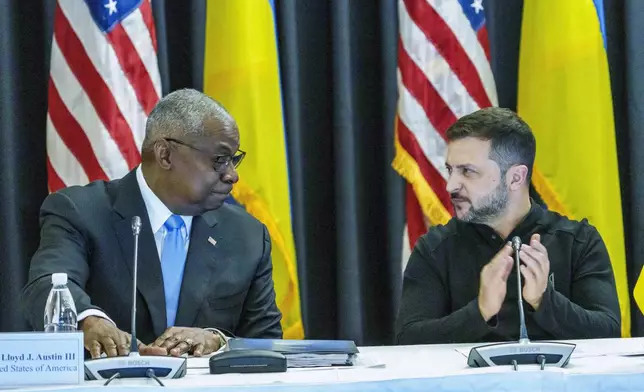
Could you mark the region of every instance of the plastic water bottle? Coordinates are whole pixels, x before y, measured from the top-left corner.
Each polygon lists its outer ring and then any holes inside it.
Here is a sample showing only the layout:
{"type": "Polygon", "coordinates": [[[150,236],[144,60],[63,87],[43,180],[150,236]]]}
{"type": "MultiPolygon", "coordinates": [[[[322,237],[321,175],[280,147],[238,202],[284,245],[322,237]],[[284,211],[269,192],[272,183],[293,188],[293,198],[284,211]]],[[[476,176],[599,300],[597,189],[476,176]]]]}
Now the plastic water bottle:
{"type": "Polygon", "coordinates": [[[77,313],[74,301],[70,291],[67,286],[67,273],[53,273],[52,280],[53,287],[48,297],[45,309],[44,320],[45,332],[51,333],[64,332],[77,332],[77,313]]]}

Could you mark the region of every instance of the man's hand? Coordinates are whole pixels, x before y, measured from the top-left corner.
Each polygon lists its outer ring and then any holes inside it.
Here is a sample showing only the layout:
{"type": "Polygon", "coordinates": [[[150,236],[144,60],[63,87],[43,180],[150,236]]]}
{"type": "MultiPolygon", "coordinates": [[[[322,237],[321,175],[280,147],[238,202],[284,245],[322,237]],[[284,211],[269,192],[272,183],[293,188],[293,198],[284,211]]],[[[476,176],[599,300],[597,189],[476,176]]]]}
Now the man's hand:
{"type": "MultiPolygon", "coordinates": [[[[131,338],[130,334],[120,330],[109,321],[103,318],[95,316],[89,316],[81,321],[81,329],[84,334],[84,346],[90,353],[93,359],[100,358],[103,351],[108,357],[123,356],[129,355],[130,350],[131,338]]],[[[149,347],[137,341],[140,355],[167,355],[167,350],[157,347],[149,347]]]]}
{"type": "Polygon", "coordinates": [[[490,262],[483,267],[480,277],[480,285],[478,299],[479,309],[483,318],[487,322],[499,312],[505,299],[507,288],[507,280],[512,268],[513,263],[512,254],[512,247],[507,243],[495,256],[490,262]]]}
{"type": "Polygon", "coordinates": [[[152,347],[159,347],[168,350],[171,355],[175,356],[179,356],[185,353],[191,354],[195,356],[207,355],[219,349],[222,344],[221,338],[218,334],[199,328],[177,327],[170,327],[152,344],[152,347]]]}
{"type": "Polygon", "coordinates": [[[531,238],[530,245],[522,245],[519,253],[521,259],[524,264],[519,267],[524,278],[523,297],[536,311],[539,307],[548,283],[549,264],[548,253],[545,247],[540,243],[540,234],[534,234],[531,238]]]}

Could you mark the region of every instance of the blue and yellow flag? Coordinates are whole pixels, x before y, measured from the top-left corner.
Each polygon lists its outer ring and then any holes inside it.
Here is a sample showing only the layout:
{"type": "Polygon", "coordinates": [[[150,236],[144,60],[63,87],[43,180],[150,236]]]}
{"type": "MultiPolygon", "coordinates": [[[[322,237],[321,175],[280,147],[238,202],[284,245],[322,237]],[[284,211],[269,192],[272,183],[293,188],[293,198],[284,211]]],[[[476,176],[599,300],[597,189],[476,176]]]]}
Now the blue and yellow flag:
{"type": "Polygon", "coordinates": [[[266,225],[272,240],[273,276],[277,298],[276,302],[283,315],[282,325],[285,339],[302,339],[304,335],[301,317],[295,250],[291,222],[289,186],[285,136],[283,122],[276,31],[273,2],[268,0],[226,0],[207,2],[207,17],[204,74],[204,92],[222,103],[236,120],[240,130],[242,149],[248,153],[239,170],[240,180],[233,189],[233,197],[251,214],[266,225]]]}
{"type": "Polygon", "coordinates": [[[603,25],[603,0],[526,0],[524,4],[519,69],[518,113],[533,129],[538,145],[533,180],[536,189],[550,209],[575,219],[587,218],[598,230],[606,244],[614,272],[621,311],[622,336],[630,336],[630,301],[626,269],[625,250],[619,178],[610,81],[603,25]]]}

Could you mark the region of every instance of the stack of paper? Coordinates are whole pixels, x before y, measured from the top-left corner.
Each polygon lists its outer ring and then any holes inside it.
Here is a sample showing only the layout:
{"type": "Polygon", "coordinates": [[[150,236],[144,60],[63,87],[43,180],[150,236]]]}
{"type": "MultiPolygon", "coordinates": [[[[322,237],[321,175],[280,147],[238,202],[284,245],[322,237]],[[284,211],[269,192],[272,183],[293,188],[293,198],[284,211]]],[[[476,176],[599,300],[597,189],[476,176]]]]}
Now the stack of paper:
{"type": "Polygon", "coordinates": [[[343,366],[351,366],[354,364],[355,354],[312,354],[285,354],[287,361],[287,367],[293,368],[310,367],[320,367],[343,366]]]}

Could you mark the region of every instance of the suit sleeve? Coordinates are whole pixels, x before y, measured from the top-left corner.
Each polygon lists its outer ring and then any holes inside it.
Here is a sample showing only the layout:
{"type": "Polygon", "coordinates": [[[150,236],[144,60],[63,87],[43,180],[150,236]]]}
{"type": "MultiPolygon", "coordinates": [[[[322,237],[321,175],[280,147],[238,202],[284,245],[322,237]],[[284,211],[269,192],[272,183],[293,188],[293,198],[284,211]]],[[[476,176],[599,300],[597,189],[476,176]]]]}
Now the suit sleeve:
{"type": "Polygon", "coordinates": [[[27,285],[23,288],[22,297],[22,308],[28,322],[33,329],[42,331],[44,327],[44,310],[47,298],[52,287],[51,278],[52,273],[65,272],[68,276],[68,286],[74,299],[76,308],[78,314],[90,309],[101,310],[91,304],[89,296],[85,293],[84,288],[89,276],[89,269],[87,258],[89,250],[87,240],[83,234],[80,223],[82,219],[73,201],[65,193],[52,193],[46,198],[41,208],[40,215],[41,236],[39,246],[31,260],[27,285]]]}
{"type": "Polygon", "coordinates": [[[263,227],[263,248],[261,258],[258,265],[255,276],[252,282],[244,303],[242,314],[238,324],[236,334],[244,337],[267,338],[281,339],[283,334],[280,322],[281,320],[281,313],[276,304],[276,298],[272,274],[271,247],[271,240],[266,228],[267,227],[263,227]]]}
{"type": "Polygon", "coordinates": [[[533,314],[535,322],[557,339],[583,339],[620,337],[620,311],[614,276],[608,252],[597,230],[592,226],[585,224],[588,230],[588,239],[580,243],[581,252],[577,260],[573,260],[573,274],[570,299],[558,292],[549,283],[545,292],[540,306],[533,314]]]}
{"type": "Polygon", "coordinates": [[[446,271],[442,271],[441,266],[447,265],[435,257],[425,244],[426,238],[421,237],[411,255],[404,275],[402,299],[399,314],[396,325],[396,343],[402,345],[423,344],[456,343],[477,341],[491,331],[491,327],[486,322],[480,313],[477,299],[473,300],[460,309],[450,313],[450,302],[449,291],[444,278],[446,271]]]}

